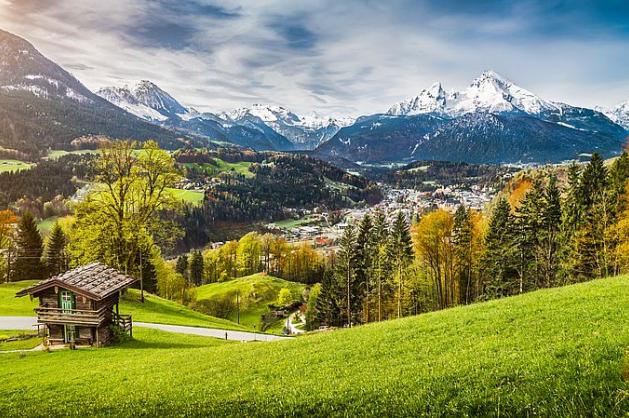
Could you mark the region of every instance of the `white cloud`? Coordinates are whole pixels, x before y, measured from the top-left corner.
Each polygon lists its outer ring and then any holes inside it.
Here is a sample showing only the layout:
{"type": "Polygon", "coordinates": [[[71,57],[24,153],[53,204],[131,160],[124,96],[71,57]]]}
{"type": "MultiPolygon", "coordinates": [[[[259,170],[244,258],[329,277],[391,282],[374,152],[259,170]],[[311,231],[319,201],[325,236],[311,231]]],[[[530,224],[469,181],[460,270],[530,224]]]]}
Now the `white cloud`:
{"type": "Polygon", "coordinates": [[[290,2],[270,0],[243,3],[236,0],[188,2],[138,0],[80,1],[63,0],[53,4],[36,0],[0,0],[0,24],[5,29],[27,38],[43,53],[72,72],[91,89],[145,79],[153,81],[185,103],[203,110],[215,111],[258,103],[283,104],[297,111],[355,115],[383,111],[391,104],[439,80],[448,88],[462,88],[484,69],[491,68],[544,97],[584,106],[609,105],[629,98],[629,79],[625,74],[610,69],[612,65],[627,68],[626,40],[606,36],[572,39],[568,34],[540,28],[539,8],[519,6],[516,13],[499,18],[491,14],[437,10],[419,2],[334,1],[290,2]]]}

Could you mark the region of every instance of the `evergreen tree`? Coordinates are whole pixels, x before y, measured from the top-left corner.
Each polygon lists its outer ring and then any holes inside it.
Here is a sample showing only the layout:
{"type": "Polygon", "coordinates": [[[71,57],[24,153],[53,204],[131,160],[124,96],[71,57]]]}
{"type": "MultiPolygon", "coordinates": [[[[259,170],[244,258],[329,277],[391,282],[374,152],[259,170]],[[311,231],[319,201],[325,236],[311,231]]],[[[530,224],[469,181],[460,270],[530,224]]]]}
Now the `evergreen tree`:
{"type": "Polygon", "coordinates": [[[177,273],[182,274],[180,275],[184,276],[187,280],[189,276],[188,274],[188,270],[189,264],[187,255],[182,255],[177,258],[176,265],[175,269],[177,273]]]}
{"type": "Polygon", "coordinates": [[[390,259],[397,277],[397,314],[398,318],[402,316],[402,304],[404,284],[404,272],[412,260],[413,254],[412,239],[410,233],[409,226],[403,214],[399,210],[391,228],[387,249],[387,253],[390,259]]]}
{"type": "Polygon", "coordinates": [[[383,318],[384,308],[392,290],[390,281],[392,270],[392,265],[391,260],[388,255],[389,227],[385,214],[378,208],[375,212],[374,216],[373,235],[375,243],[373,262],[374,288],[374,293],[376,300],[376,319],[380,322],[383,318]]]}
{"type": "Polygon", "coordinates": [[[576,275],[576,266],[577,254],[576,235],[582,224],[582,217],[583,209],[580,197],[580,184],[581,172],[579,167],[576,163],[572,163],[568,168],[567,175],[567,187],[562,205],[562,209],[559,256],[560,260],[560,277],[563,282],[569,282],[573,280],[576,275]]]}
{"type": "Polygon", "coordinates": [[[370,214],[366,214],[361,221],[357,236],[356,263],[356,273],[358,285],[363,291],[363,299],[364,322],[370,322],[370,299],[373,286],[373,274],[375,261],[375,257],[377,253],[377,243],[370,214]]]}
{"type": "Polygon", "coordinates": [[[491,298],[505,296],[511,294],[513,289],[513,276],[514,272],[513,249],[513,239],[514,231],[513,220],[510,212],[511,208],[509,202],[504,198],[500,198],[492,212],[487,233],[485,239],[485,250],[482,261],[484,278],[485,280],[483,292],[486,298],[491,298]]]}
{"type": "Polygon", "coordinates": [[[584,170],[580,180],[579,198],[583,213],[582,224],[576,235],[576,274],[582,281],[596,277],[603,277],[607,275],[609,266],[607,258],[606,245],[606,240],[611,220],[611,209],[606,195],[608,184],[607,170],[601,157],[595,153],[584,170]]]}
{"type": "Polygon", "coordinates": [[[190,273],[190,282],[199,287],[203,282],[204,266],[204,262],[203,257],[200,251],[193,251],[192,254],[189,267],[190,273]]]}
{"type": "Polygon", "coordinates": [[[540,277],[540,237],[542,226],[542,210],[544,189],[540,178],[536,177],[533,181],[532,187],[526,194],[516,212],[514,219],[513,227],[517,233],[512,235],[517,253],[517,258],[516,262],[519,279],[518,292],[521,293],[526,290],[532,290],[539,287],[540,277]]]}
{"type": "Polygon", "coordinates": [[[452,234],[452,239],[454,246],[454,252],[456,267],[456,279],[458,283],[459,293],[459,302],[467,304],[473,300],[472,288],[473,260],[472,248],[473,230],[470,211],[464,205],[460,205],[455,212],[453,229],[452,234]]]}
{"type": "Polygon", "coordinates": [[[334,276],[333,270],[326,270],[323,277],[319,294],[316,303],[317,323],[329,326],[341,326],[341,304],[340,302],[343,296],[343,290],[334,276]]]}
{"type": "Polygon", "coordinates": [[[41,260],[43,249],[42,239],[40,235],[33,215],[29,212],[25,212],[20,221],[18,227],[16,242],[17,246],[17,259],[14,265],[14,272],[11,279],[15,281],[26,280],[42,280],[45,276],[45,267],[41,260]]]}
{"type": "Polygon", "coordinates": [[[68,262],[65,249],[67,242],[66,237],[59,223],[55,223],[52,229],[49,237],[47,243],[44,256],[47,272],[49,276],[54,276],[66,271],[68,268],[68,262]]]}
{"type": "Polygon", "coordinates": [[[544,190],[541,214],[541,225],[540,238],[542,253],[542,270],[544,278],[544,286],[549,287],[555,285],[559,266],[558,256],[560,245],[560,229],[562,217],[561,198],[561,193],[557,185],[557,179],[554,174],[549,177],[548,182],[544,190]]]}
{"type": "Polygon", "coordinates": [[[343,319],[350,328],[358,319],[362,304],[362,300],[361,296],[362,290],[360,283],[357,279],[357,237],[353,225],[349,224],[346,228],[340,240],[335,267],[335,279],[341,286],[343,296],[340,300],[340,305],[344,312],[343,319]]]}

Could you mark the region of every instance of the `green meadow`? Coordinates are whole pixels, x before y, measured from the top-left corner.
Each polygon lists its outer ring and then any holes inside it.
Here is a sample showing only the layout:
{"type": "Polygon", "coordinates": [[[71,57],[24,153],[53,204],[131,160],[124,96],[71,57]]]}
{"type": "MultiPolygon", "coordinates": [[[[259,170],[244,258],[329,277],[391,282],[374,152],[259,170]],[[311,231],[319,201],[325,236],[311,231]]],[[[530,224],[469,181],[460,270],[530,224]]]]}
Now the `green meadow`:
{"type": "Polygon", "coordinates": [[[225,343],[221,341],[138,329],[135,340],[111,348],[1,355],[0,362],[0,412],[4,416],[64,416],[476,416],[502,416],[623,417],[629,410],[629,361],[626,357],[629,341],[629,275],[549,290],[349,329],[318,333],[287,341],[264,343],[225,343]]]}
{"type": "MultiPolygon", "coordinates": [[[[208,328],[214,328],[234,330],[242,330],[246,328],[228,320],[217,318],[197,312],[175,302],[151,294],[145,293],[145,303],[140,303],[140,291],[136,289],[128,289],[121,300],[120,313],[125,314],[131,314],[134,321],[159,323],[163,324],[193,326],[208,328]]],[[[36,280],[0,284],[0,316],[36,316],[33,310],[37,304],[37,300],[30,301],[29,297],[16,298],[14,294],[23,288],[35,284],[36,280]]]]}
{"type": "Polygon", "coordinates": [[[0,173],[9,172],[14,172],[29,169],[34,165],[31,163],[27,163],[22,161],[9,159],[0,159],[0,173]]]}
{"type": "MultiPolygon", "coordinates": [[[[234,279],[228,281],[204,285],[197,288],[197,301],[214,301],[226,298],[233,300],[239,295],[240,301],[240,324],[250,330],[255,326],[257,330],[261,330],[261,316],[269,311],[269,304],[273,304],[277,301],[279,292],[283,288],[289,289],[296,300],[301,300],[302,295],[305,285],[262,274],[253,275],[234,279]]],[[[268,330],[274,332],[281,332],[284,320],[279,320],[268,330]]],[[[235,309],[228,317],[233,322],[238,321],[238,314],[235,309]]]]}

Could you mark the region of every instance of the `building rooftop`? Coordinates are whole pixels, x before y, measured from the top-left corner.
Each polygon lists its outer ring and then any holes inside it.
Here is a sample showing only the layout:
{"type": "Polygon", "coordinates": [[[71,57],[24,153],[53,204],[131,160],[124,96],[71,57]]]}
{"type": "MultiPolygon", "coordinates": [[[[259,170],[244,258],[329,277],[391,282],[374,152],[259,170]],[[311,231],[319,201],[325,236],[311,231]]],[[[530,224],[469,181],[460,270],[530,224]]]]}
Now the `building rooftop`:
{"type": "Polygon", "coordinates": [[[93,263],[82,266],[45,280],[27,288],[23,289],[16,294],[17,298],[29,294],[33,295],[54,286],[62,287],[71,290],[95,300],[101,300],[131,285],[136,279],[130,276],[124,274],[113,268],[107,266],[101,263],[93,263]]]}

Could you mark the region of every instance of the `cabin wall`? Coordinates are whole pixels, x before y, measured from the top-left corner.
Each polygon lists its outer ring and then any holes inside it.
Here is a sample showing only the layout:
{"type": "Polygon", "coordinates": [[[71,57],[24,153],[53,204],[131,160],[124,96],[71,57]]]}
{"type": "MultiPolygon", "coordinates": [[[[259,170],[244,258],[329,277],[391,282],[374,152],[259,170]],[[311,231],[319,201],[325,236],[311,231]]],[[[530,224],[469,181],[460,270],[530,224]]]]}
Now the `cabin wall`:
{"type": "Polygon", "coordinates": [[[37,294],[39,298],[40,303],[38,304],[42,307],[53,308],[59,308],[59,297],[58,293],[55,293],[55,287],[51,288],[48,288],[37,294]]]}
{"type": "Polygon", "coordinates": [[[119,298],[118,293],[114,293],[116,294],[111,295],[105,299],[99,301],[95,301],[94,304],[94,309],[97,310],[101,309],[103,307],[112,307],[117,303],[118,303],[119,298]]]}

